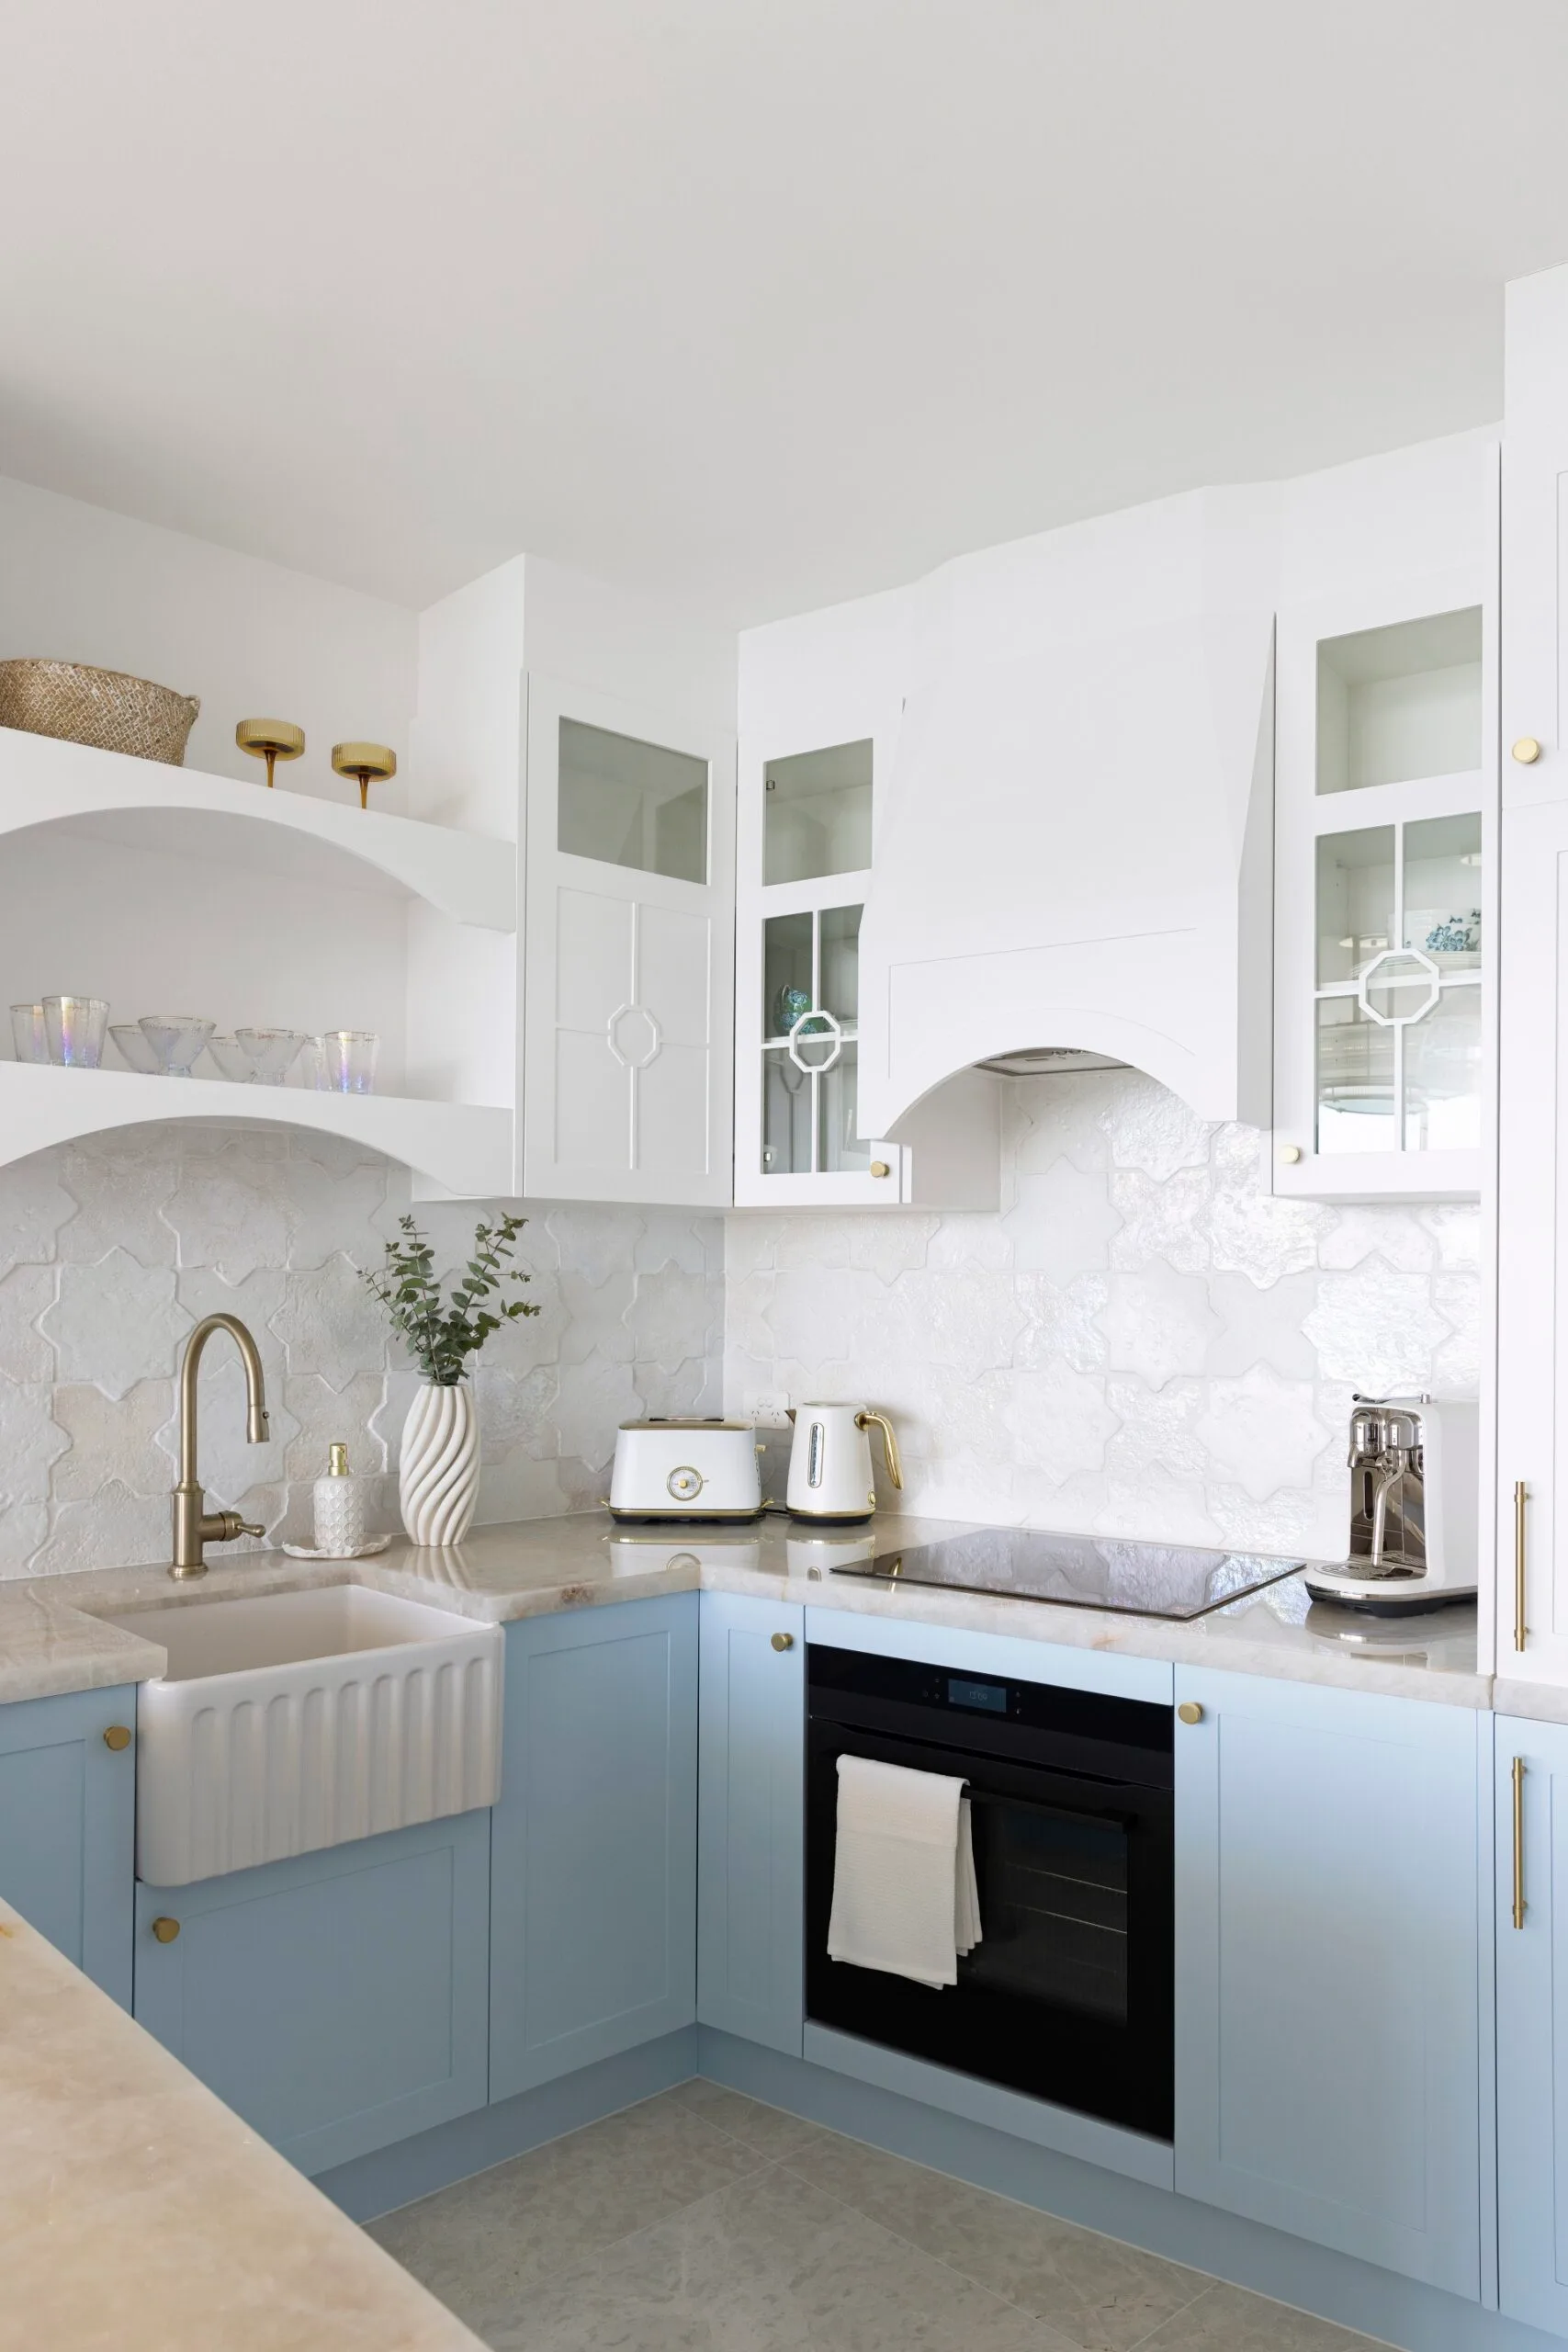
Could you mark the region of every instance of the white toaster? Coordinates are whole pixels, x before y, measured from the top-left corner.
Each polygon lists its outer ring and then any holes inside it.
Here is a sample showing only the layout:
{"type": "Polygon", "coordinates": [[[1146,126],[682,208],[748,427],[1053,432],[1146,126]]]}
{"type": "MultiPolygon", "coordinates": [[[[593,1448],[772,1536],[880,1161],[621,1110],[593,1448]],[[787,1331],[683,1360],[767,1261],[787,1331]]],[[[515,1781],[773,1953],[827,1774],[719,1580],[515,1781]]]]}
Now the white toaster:
{"type": "Polygon", "coordinates": [[[615,1519],[705,1521],[742,1521],[756,1517],[763,1508],[755,1431],[752,1424],[716,1419],[652,1419],[621,1425],[616,1441],[609,1507],[615,1519]]]}

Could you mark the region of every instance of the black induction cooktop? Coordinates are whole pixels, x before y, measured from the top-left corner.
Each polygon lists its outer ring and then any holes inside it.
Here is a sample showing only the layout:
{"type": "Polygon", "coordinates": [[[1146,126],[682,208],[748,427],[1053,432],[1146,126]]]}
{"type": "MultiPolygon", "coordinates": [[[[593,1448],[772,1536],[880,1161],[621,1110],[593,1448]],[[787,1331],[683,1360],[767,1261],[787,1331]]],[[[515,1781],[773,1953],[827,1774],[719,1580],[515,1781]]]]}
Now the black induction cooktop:
{"type": "Polygon", "coordinates": [[[987,1529],[927,1544],[889,1549],[871,1559],[832,1567],[832,1573],[1174,1620],[1190,1620],[1297,1573],[1305,1561],[1119,1539],[1013,1529],[987,1529]]]}

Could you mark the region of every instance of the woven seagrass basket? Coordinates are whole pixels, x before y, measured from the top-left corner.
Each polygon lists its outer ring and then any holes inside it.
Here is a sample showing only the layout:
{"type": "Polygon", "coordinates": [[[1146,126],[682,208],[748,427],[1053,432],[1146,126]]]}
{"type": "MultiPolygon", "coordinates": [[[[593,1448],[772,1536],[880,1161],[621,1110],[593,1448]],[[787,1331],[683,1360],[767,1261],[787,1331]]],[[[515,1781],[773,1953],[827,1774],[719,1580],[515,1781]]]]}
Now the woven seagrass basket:
{"type": "Polygon", "coordinates": [[[187,737],[200,708],[199,700],[135,676],[79,664],[43,659],[0,660],[0,725],[175,765],[183,764],[187,737]]]}

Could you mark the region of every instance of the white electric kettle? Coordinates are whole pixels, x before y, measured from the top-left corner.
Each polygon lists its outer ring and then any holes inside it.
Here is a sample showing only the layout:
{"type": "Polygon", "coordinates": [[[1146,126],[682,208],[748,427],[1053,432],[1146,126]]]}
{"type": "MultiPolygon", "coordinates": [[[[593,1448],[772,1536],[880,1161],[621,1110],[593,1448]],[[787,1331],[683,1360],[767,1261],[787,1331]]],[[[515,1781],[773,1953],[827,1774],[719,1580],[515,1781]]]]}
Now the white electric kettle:
{"type": "Polygon", "coordinates": [[[796,1518],[845,1521],[864,1520],[876,1510],[867,1427],[874,1425],[882,1433],[887,1476],[897,1489],[903,1484],[898,1449],[893,1427],[884,1415],[863,1407],[813,1403],[791,1411],[794,1431],[786,1493],[787,1509],[796,1518]]]}

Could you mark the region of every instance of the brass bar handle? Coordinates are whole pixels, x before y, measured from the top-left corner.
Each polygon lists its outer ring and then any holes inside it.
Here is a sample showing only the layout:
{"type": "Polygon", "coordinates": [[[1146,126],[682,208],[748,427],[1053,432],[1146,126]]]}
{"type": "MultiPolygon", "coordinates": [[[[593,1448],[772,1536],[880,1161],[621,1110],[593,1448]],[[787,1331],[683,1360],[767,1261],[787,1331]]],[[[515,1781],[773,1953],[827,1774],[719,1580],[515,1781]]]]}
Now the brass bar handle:
{"type": "Polygon", "coordinates": [[[857,1426],[863,1429],[874,1425],[881,1431],[887,1475],[892,1487],[900,1490],[904,1484],[899,1452],[895,1432],[889,1420],[881,1413],[868,1408],[856,1414],[857,1426]]]}
{"type": "Polygon", "coordinates": [[[1515,1757],[1512,1767],[1512,1810],[1513,1882],[1512,1924],[1516,1931],[1524,1928],[1527,1907],[1524,1894],[1524,1810],[1523,1789],[1526,1768],[1522,1758],[1515,1757]]]}
{"type": "Polygon", "coordinates": [[[1514,1493],[1515,1537],[1515,1608],[1514,1647],[1516,1652],[1523,1652],[1527,1642],[1526,1600],[1526,1524],[1528,1488],[1526,1481],[1516,1481],[1514,1493]]]}

